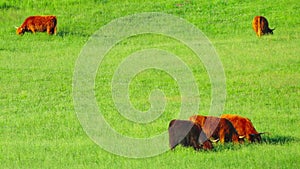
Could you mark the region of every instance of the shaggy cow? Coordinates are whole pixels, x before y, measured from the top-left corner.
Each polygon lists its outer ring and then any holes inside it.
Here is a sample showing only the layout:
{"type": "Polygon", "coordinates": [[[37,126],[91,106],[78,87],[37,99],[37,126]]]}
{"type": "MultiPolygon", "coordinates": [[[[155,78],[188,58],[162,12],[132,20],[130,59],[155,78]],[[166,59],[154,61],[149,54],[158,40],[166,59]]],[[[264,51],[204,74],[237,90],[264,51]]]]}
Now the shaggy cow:
{"type": "Polygon", "coordinates": [[[202,148],[205,150],[210,150],[213,148],[212,141],[208,140],[206,136],[202,131],[201,127],[188,120],[174,120],[170,121],[168,130],[169,132],[169,144],[172,151],[178,144],[180,144],[186,147],[190,146],[194,148],[196,150],[198,150],[202,148]]]}
{"type": "Polygon", "coordinates": [[[225,114],[220,117],[228,119],[231,123],[232,123],[239,135],[245,135],[245,136],[250,142],[254,142],[256,141],[261,142],[261,134],[265,134],[263,133],[258,133],[254,127],[250,119],[242,117],[242,116],[226,114],[225,114]]]}
{"type": "Polygon", "coordinates": [[[256,33],[259,37],[266,34],[273,34],[273,30],[276,30],[274,29],[270,29],[268,25],[268,22],[266,18],[262,16],[257,16],[253,19],[252,26],[253,28],[256,33]]]}
{"type": "Polygon", "coordinates": [[[244,141],[244,136],[239,136],[233,125],[232,125],[230,121],[224,118],[221,118],[210,116],[195,115],[188,118],[192,121],[201,126],[201,127],[205,133],[209,138],[212,137],[215,139],[219,139],[221,143],[228,142],[233,141],[231,142],[237,143],[241,142],[240,143],[244,141]]]}
{"type": "Polygon", "coordinates": [[[31,16],[27,18],[19,28],[17,28],[16,32],[18,35],[22,35],[26,32],[33,32],[31,33],[40,32],[47,32],[49,35],[56,34],[56,30],[57,20],[56,16],[31,16]]]}

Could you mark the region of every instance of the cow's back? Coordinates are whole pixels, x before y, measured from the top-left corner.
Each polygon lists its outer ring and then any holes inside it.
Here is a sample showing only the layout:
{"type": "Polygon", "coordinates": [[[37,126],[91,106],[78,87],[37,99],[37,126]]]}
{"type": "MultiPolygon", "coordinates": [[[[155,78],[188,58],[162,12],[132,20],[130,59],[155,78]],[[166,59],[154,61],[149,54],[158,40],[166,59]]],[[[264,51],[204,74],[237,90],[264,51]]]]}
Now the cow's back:
{"type": "Polygon", "coordinates": [[[194,115],[189,118],[189,120],[190,120],[197,124],[202,128],[205,133],[206,133],[207,137],[215,137],[214,133],[219,132],[215,130],[218,130],[219,121],[215,120],[215,118],[209,118],[206,116],[198,115],[194,115]]]}
{"type": "Polygon", "coordinates": [[[220,139],[220,142],[230,142],[228,141],[238,142],[240,141],[239,136],[237,132],[229,120],[222,118],[211,116],[210,116],[195,115],[190,117],[190,120],[193,121],[201,126],[204,132],[206,133],[207,137],[212,137],[215,139],[220,139]]]}
{"type": "Polygon", "coordinates": [[[263,34],[267,34],[268,32],[268,27],[269,29],[268,24],[268,22],[266,18],[261,16],[260,18],[260,22],[261,28],[263,34]]]}

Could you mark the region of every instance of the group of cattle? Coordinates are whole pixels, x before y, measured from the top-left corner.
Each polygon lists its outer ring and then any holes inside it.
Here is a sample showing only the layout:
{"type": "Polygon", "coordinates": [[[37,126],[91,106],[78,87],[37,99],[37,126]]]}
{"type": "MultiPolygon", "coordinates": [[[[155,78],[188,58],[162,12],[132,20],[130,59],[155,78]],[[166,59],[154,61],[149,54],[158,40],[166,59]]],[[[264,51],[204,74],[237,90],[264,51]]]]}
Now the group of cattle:
{"type": "MultiPolygon", "coordinates": [[[[26,19],[20,27],[16,27],[17,29],[16,33],[19,35],[23,35],[26,32],[33,32],[31,33],[40,32],[47,32],[49,35],[56,34],[57,19],[56,16],[50,16],[31,16],[27,18],[26,19]]],[[[253,29],[259,37],[266,34],[273,34],[274,29],[270,29],[268,25],[268,22],[266,18],[262,16],[256,16],[253,20],[252,25],[253,29]]]]}
{"type": "MultiPolygon", "coordinates": [[[[218,141],[218,139],[221,143],[228,142],[232,142],[236,143],[243,142],[245,138],[251,142],[255,142],[256,141],[260,142],[262,133],[258,133],[249,119],[240,116],[234,115],[222,115],[221,118],[211,116],[207,116],[195,115],[196,116],[191,116],[189,120],[172,120],[169,125],[169,140],[171,149],[174,149],[178,144],[182,144],[184,146],[191,146],[197,150],[202,148],[208,150],[212,149],[213,147],[211,139],[216,139],[212,141],[218,141]]],[[[16,32],[18,35],[22,35],[26,32],[47,32],[49,35],[56,34],[57,28],[57,20],[56,16],[48,15],[50,16],[31,16],[25,19],[25,20],[21,26],[17,28],[16,32]]],[[[252,26],[258,37],[267,34],[273,34],[273,29],[269,28],[267,19],[262,16],[257,16],[253,19],[252,26]]]]}
{"type": "Polygon", "coordinates": [[[185,147],[192,147],[196,150],[202,149],[207,150],[213,149],[213,144],[211,143],[219,141],[222,143],[226,142],[243,143],[245,138],[250,142],[261,142],[261,133],[257,132],[252,123],[250,119],[237,115],[225,114],[220,117],[209,116],[195,115],[191,116],[188,120],[174,120],[176,119],[170,121],[168,130],[169,134],[169,144],[172,151],[176,146],[180,144],[185,147]]]}

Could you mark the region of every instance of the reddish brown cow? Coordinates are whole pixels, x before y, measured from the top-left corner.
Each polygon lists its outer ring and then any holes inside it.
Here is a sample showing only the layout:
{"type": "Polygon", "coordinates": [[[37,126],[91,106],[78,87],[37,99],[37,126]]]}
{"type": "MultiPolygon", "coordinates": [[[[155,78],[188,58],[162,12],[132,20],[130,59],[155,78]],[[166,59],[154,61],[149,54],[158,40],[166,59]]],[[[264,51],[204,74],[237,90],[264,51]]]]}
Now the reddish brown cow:
{"type": "Polygon", "coordinates": [[[16,32],[18,35],[22,35],[26,32],[33,32],[31,33],[40,32],[47,32],[49,35],[56,34],[56,30],[57,20],[56,16],[31,16],[27,18],[19,28],[17,28],[16,32]]]}
{"type": "Polygon", "coordinates": [[[221,118],[210,116],[195,115],[188,118],[192,121],[200,125],[205,133],[209,138],[212,137],[215,139],[219,139],[221,143],[228,142],[233,141],[231,142],[237,143],[245,141],[243,140],[244,136],[239,136],[233,125],[232,125],[230,121],[224,118],[221,118]]]}
{"type": "Polygon", "coordinates": [[[261,134],[265,134],[257,132],[252,123],[250,120],[251,119],[245,118],[244,117],[237,115],[225,114],[220,117],[228,119],[233,125],[237,131],[239,135],[245,135],[245,136],[250,142],[254,142],[256,141],[261,142],[261,134]]]}
{"type": "Polygon", "coordinates": [[[273,34],[273,30],[276,30],[274,29],[270,29],[268,25],[268,22],[266,18],[262,16],[257,16],[253,19],[252,26],[257,35],[258,36],[260,37],[261,35],[268,34],[273,34]]]}
{"type": "Polygon", "coordinates": [[[170,121],[168,130],[169,132],[169,144],[172,151],[178,144],[184,145],[183,146],[187,147],[191,146],[192,147],[196,150],[202,149],[207,150],[211,150],[213,147],[212,143],[206,136],[199,125],[193,123],[193,122],[186,120],[174,120],[170,121]]]}

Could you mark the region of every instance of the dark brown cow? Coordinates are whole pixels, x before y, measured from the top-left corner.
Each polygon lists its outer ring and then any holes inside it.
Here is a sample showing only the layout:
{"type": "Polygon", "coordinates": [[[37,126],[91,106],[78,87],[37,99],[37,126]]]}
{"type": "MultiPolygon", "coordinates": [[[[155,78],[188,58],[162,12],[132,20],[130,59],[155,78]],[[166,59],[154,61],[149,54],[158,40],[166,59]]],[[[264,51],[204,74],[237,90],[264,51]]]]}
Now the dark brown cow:
{"type": "Polygon", "coordinates": [[[31,16],[27,18],[19,28],[17,28],[16,32],[18,35],[22,35],[26,32],[33,32],[31,33],[40,32],[47,32],[49,35],[56,34],[56,30],[57,20],[56,16],[31,16]]]}
{"type": "Polygon", "coordinates": [[[184,145],[183,146],[187,147],[191,146],[192,147],[196,150],[198,150],[202,148],[205,150],[210,150],[213,148],[212,141],[208,140],[205,134],[199,125],[195,124],[191,121],[185,120],[174,120],[170,121],[168,130],[169,134],[169,144],[172,151],[178,144],[184,145]]]}
{"type": "Polygon", "coordinates": [[[209,138],[212,137],[215,139],[219,139],[221,143],[228,142],[233,141],[231,142],[237,143],[241,143],[245,140],[243,140],[244,136],[239,136],[233,125],[232,125],[230,121],[224,118],[221,118],[210,116],[195,115],[188,118],[192,121],[201,126],[201,127],[205,133],[209,138]]]}
{"type": "Polygon", "coordinates": [[[254,142],[256,141],[261,142],[261,134],[265,134],[257,132],[252,123],[250,120],[250,119],[237,115],[225,114],[220,117],[228,119],[233,125],[237,131],[239,135],[245,135],[245,136],[250,142],[254,142]]]}
{"type": "Polygon", "coordinates": [[[273,30],[276,30],[274,29],[270,29],[268,25],[268,22],[266,18],[262,16],[257,16],[253,19],[252,26],[253,28],[256,33],[259,37],[266,34],[273,34],[273,30]]]}

